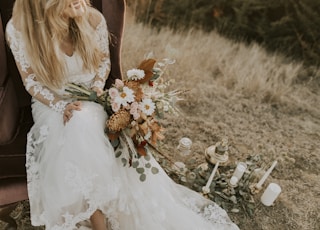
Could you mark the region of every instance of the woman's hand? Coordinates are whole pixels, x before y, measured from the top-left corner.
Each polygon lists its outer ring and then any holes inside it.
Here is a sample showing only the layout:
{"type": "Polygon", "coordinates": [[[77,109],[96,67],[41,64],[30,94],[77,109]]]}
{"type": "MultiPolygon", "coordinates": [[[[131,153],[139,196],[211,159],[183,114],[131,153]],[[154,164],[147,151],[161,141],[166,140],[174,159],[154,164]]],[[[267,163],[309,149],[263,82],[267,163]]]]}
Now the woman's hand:
{"type": "Polygon", "coordinates": [[[92,86],[92,90],[96,92],[98,97],[102,95],[104,92],[102,89],[94,86],[93,88],[92,86]]]}
{"type": "Polygon", "coordinates": [[[74,101],[76,102],[72,102],[68,104],[67,105],[65,108],[63,115],[63,121],[65,125],[72,117],[73,115],[73,110],[75,110],[80,111],[81,109],[81,102],[79,101],[74,101]]]}

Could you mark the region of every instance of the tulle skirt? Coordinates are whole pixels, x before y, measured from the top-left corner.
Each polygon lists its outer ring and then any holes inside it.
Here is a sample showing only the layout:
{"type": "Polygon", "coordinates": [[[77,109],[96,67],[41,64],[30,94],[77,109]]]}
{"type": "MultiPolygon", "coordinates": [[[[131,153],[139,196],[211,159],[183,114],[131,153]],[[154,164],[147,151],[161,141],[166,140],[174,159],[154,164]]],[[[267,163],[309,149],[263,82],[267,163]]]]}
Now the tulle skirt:
{"type": "MultiPolygon", "coordinates": [[[[147,179],[141,182],[135,168],[123,165],[121,158],[116,158],[114,149],[104,134],[104,126],[107,116],[100,105],[90,102],[82,102],[82,111],[74,111],[73,116],[67,124],[63,124],[62,116],[36,100],[32,105],[34,124],[28,135],[26,164],[28,181],[28,189],[32,224],[36,226],[45,225],[47,230],[61,230],[90,229],[89,217],[97,210],[101,210],[105,216],[110,229],[115,230],[207,230],[215,229],[222,230],[237,229],[239,228],[231,221],[225,211],[209,200],[197,193],[172,181],[151,155],[150,163],[160,171],[156,174],[146,170],[147,179]]],[[[120,151],[127,155],[128,149],[123,142],[120,151]]]]}

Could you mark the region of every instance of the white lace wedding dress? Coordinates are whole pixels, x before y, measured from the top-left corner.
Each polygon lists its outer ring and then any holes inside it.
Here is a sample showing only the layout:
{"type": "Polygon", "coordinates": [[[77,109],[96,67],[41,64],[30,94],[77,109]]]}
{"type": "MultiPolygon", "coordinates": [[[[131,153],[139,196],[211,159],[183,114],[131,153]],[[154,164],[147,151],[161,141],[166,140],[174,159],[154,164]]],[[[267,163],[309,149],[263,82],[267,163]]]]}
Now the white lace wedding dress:
{"type": "MultiPolygon", "coordinates": [[[[159,168],[160,172],[154,175],[150,173],[145,182],[141,182],[135,169],[123,166],[119,159],[115,157],[114,150],[104,133],[104,126],[107,116],[102,107],[94,102],[82,102],[82,111],[74,111],[70,121],[64,126],[62,115],[64,108],[68,102],[62,96],[65,92],[63,87],[58,90],[51,90],[40,83],[33,72],[25,52],[25,46],[21,34],[10,19],[6,29],[7,39],[16,61],[26,88],[33,98],[32,111],[34,120],[34,124],[28,135],[26,164],[32,225],[45,225],[47,230],[65,230],[84,229],[90,216],[95,210],[100,209],[105,215],[112,230],[233,230],[238,228],[229,218],[224,210],[208,199],[197,193],[172,181],[160,167],[154,159],[150,161],[159,168]]],[[[88,86],[103,86],[110,68],[110,62],[109,58],[104,59],[97,74],[83,71],[81,57],[76,51],[71,57],[61,53],[65,59],[68,72],[68,82],[82,83],[88,86]]],[[[108,44],[108,32],[103,18],[95,29],[96,39],[102,51],[109,57],[108,44]]],[[[129,151],[125,147],[121,151],[129,151]]]]}

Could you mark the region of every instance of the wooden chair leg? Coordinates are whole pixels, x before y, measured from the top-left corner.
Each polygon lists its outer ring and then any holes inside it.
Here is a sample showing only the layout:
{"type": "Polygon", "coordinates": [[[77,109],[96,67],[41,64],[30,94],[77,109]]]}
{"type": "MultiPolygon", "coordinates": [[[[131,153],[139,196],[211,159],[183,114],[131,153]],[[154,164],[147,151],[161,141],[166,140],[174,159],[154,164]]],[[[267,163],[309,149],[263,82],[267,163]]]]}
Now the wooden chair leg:
{"type": "Polygon", "coordinates": [[[5,229],[6,230],[16,230],[17,228],[17,224],[15,220],[10,216],[11,212],[15,209],[18,203],[13,203],[15,204],[12,204],[0,207],[0,220],[8,224],[7,225],[5,229]]]}

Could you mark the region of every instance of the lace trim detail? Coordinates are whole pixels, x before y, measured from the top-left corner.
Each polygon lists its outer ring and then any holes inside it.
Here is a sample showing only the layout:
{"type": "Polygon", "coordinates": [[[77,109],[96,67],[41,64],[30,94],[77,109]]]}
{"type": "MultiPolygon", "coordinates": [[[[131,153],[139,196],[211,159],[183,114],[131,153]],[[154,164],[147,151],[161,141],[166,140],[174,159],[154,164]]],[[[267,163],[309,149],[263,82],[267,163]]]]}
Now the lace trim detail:
{"type": "MultiPolygon", "coordinates": [[[[89,219],[93,212],[100,208],[101,204],[104,204],[108,206],[108,210],[102,210],[107,212],[105,214],[112,227],[113,230],[120,230],[120,224],[117,217],[115,209],[112,202],[104,200],[106,198],[106,194],[109,194],[113,192],[115,197],[118,195],[114,188],[116,188],[119,186],[107,186],[109,187],[102,186],[98,186],[94,181],[98,174],[93,174],[88,176],[84,176],[81,169],[72,163],[68,163],[66,166],[66,171],[67,173],[64,178],[74,191],[80,192],[87,201],[88,207],[86,211],[78,214],[77,215],[73,215],[67,212],[63,215],[64,219],[64,224],[54,226],[52,229],[56,230],[60,230],[73,229],[77,225],[83,220],[89,219]]],[[[119,184],[119,178],[114,184],[119,184]]]]}
{"type": "Polygon", "coordinates": [[[22,78],[26,89],[32,97],[43,103],[47,105],[55,111],[62,114],[68,102],[62,100],[58,97],[56,97],[54,93],[48,88],[43,85],[36,79],[36,75],[32,72],[30,64],[26,56],[25,44],[22,37],[21,33],[13,26],[12,20],[10,20],[7,25],[6,32],[8,42],[13,54],[16,61],[19,65],[22,71],[27,74],[22,74],[22,78]]]}
{"type": "Polygon", "coordinates": [[[26,72],[27,74],[27,69],[30,68],[30,63],[27,61],[25,49],[25,44],[22,40],[22,36],[20,32],[13,27],[12,18],[7,24],[6,31],[7,39],[11,50],[15,58],[19,63],[21,67],[22,71],[26,72]]]}
{"type": "MultiPolygon", "coordinates": [[[[81,225],[82,220],[88,220],[93,213],[99,208],[97,207],[91,206],[86,210],[88,211],[75,215],[73,215],[68,212],[67,212],[61,216],[64,218],[64,223],[60,225],[55,225],[51,227],[47,226],[45,227],[49,227],[50,230],[68,230],[81,229],[85,228],[85,229],[92,229],[90,228],[86,228],[86,226],[81,225]]],[[[113,215],[110,215],[106,214],[106,217],[108,220],[112,230],[120,230],[120,224],[118,220],[118,218],[113,215]]]]}
{"type": "Polygon", "coordinates": [[[92,175],[85,177],[83,177],[83,173],[81,173],[81,170],[73,164],[69,163],[68,163],[66,167],[67,167],[66,171],[67,173],[64,178],[67,183],[71,186],[73,190],[78,191],[80,191],[83,196],[87,199],[91,197],[88,195],[92,192],[93,188],[93,184],[92,182],[95,177],[97,177],[97,175],[92,175]]]}
{"type": "Polygon", "coordinates": [[[223,209],[213,202],[210,202],[210,204],[205,205],[201,207],[199,204],[197,204],[196,200],[192,198],[184,198],[183,200],[185,204],[195,212],[210,222],[215,224],[228,225],[234,225],[234,224],[230,219],[227,214],[223,209]]]}
{"type": "MultiPolygon", "coordinates": [[[[52,226],[48,221],[45,209],[40,211],[42,213],[37,216],[31,216],[33,225],[46,225],[46,228],[53,230],[72,230],[76,229],[80,222],[84,220],[88,220],[93,213],[98,209],[103,202],[103,197],[105,197],[105,189],[99,188],[95,190],[97,186],[94,182],[94,178],[99,175],[93,175],[85,177],[82,177],[81,169],[70,163],[67,166],[67,172],[65,179],[72,187],[76,191],[80,191],[84,196],[88,203],[88,208],[83,212],[74,215],[69,213],[68,211],[61,215],[64,223],[52,226]],[[95,194],[93,198],[93,194],[95,194]]],[[[36,201],[36,203],[31,203],[31,210],[35,206],[34,208],[41,208],[41,201],[38,199],[40,190],[39,157],[39,152],[42,147],[42,145],[49,135],[49,126],[44,125],[37,129],[33,129],[28,135],[27,140],[27,147],[26,164],[28,184],[28,193],[30,200],[36,201]]],[[[114,206],[111,201],[107,205],[108,209],[105,214],[108,219],[113,230],[120,230],[120,225],[114,206]]],[[[107,188],[111,190],[119,186],[111,186],[107,188]]],[[[118,178],[115,183],[120,183],[119,178],[118,178]]]]}
{"type": "Polygon", "coordinates": [[[34,74],[30,74],[29,76],[24,79],[26,91],[27,90],[29,93],[32,89],[33,93],[33,97],[36,97],[39,93],[44,99],[48,100],[48,106],[58,113],[63,113],[68,102],[63,100],[57,100],[59,101],[55,102],[56,99],[52,91],[47,88],[48,87],[43,86],[40,82],[36,81],[36,75],[34,74]]]}
{"type": "Polygon", "coordinates": [[[203,217],[212,222],[222,224],[233,224],[230,220],[228,216],[226,215],[225,211],[222,211],[222,210],[218,205],[214,204],[213,205],[209,205],[204,208],[202,215],[203,217]]]}
{"type": "Polygon", "coordinates": [[[104,88],[105,83],[101,80],[97,80],[95,81],[94,81],[91,87],[97,87],[102,89],[103,88],[104,88]]]}
{"type": "Polygon", "coordinates": [[[49,107],[50,107],[55,111],[59,113],[63,114],[66,107],[69,102],[61,100],[59,101],[54,104],[51,102],[50,101],[49,107]]]}
{"type": "Polygon", "coordinates": [[[97,73],[97,77],[102,78],[100,79],[105,79],[108,77],[106,76],[107,72],[111,69],[110,68],[111,63],[109,58],[105,58],[102,63],[99,67],[97,73]]]}
{"type": "Polygon", "coordinates": [[[97,27],[96,28],[97,37],[97,41],[100,51],[105,54],[105,57],[99,67],[96,74],[96,77],[92,85],[93,88],[95,86],[103,89],[104,85],[105,82],[108,76],[107,75],[110,70],[111,62],[110,63],[109,50],[108,31],[105,19],[102,15],[101,17],[101,21],[97,27]],[[103,83],[98,83],[101,82],[103,83]]]}
{"type": "Polygon", "coordinates": [[[28,193],[30,199],[36,199],[37,195],[39,182],[39,165],[38,160],[36,154],[36,150],[40,148],[42,144],[46,139],[49,133],[49,127],[44,125],[39,128],[38,137],[33,133],[29,133],[27,137],[26,158],[26,166],[28,177],[28,188],[29,186],[28,193]]]}
{"type": "Polygon", "coordinates": [[[109,49],[108,34],[107,25],[104,17],[102,16],[101,15],[101,20],[97,27],[96,28],[97,35],[98,37],[98,41],[99,47],[103,53],[107,54],[109,53],[109,49]]]}

